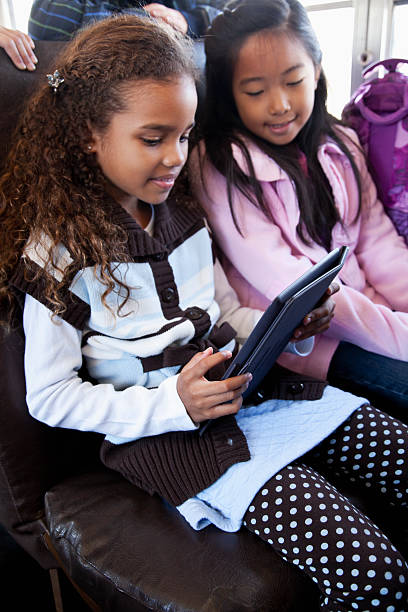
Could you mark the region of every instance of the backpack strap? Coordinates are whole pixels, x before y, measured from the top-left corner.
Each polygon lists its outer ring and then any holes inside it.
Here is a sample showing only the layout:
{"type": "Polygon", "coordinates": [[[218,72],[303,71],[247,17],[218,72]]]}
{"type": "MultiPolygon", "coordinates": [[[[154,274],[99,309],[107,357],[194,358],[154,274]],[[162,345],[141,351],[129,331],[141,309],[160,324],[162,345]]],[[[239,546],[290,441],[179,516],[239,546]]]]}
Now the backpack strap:
{"type": "Polygon", "coordinates": [[[400,108],[393,112],[386,115],[379,115],[367,107],[364,100],[365,97],[371,89],[371,85],[367,83],[367,89],[361,91],[355,99],[355,104],[364,118],[373,123],[386,126],[397,122],[408,114],[408,86],[405,88],[403,104],[400,108]]]}
{"type": "MultiPolygon", "coordinates": [[[[387,126],[404,118],[408,113],[408,80],[406,87],[405,85],[403,102],[400,108],[389,114],[380,115],[375,112],[366,106],[365,102],[365,98],[369,93],[374,83],[368,83],[362,86],[354,101],[355,106],[357,107],[363,117],[372,123],[379,125],[387,126]]],[[[377,67],[383,66],[387,69],[389,73],[395,73],[398,65],[401,63],[408,63],[407,59],[390,58],[370,64],[362,73],[364,77],[365,77],[377,67]]]]}
{"type": "Polygon", "coordinates": [[[396,58],[389,58],[383,60],[372,63],[366,67],[362,73],[362,75],[364,78],[369,74],[376,68],[381,66],[385,67],[388,72],[396,72],[397,68],[400,63],[408,63],[408,59],[396,58]]]}

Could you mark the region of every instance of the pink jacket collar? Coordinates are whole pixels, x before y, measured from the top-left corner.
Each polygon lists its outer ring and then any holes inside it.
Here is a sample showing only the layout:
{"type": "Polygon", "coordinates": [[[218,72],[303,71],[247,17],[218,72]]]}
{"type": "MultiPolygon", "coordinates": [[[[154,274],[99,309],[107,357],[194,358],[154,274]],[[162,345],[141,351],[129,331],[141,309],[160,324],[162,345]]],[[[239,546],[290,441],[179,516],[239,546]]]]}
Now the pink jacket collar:
{"type": "MultiPolygon", "coordinates": [[[[269,157],[257,146],[249,140],[244,139],[254,166],[256,179],[260,181],[271,182],[282,180],[288,180],[288,176],[273,159],[269,157]]],[[[318,156],[320,161],[327,155],[336,155],[345,156],[335,142],[331,141],[327,141],[319,147],[318,156]]],[[[245,174],[249,174],[249,170],[244,156],[241,150],[236,144],[232,144],[232,151],[235,159],[241,169],[245,174]]]]}

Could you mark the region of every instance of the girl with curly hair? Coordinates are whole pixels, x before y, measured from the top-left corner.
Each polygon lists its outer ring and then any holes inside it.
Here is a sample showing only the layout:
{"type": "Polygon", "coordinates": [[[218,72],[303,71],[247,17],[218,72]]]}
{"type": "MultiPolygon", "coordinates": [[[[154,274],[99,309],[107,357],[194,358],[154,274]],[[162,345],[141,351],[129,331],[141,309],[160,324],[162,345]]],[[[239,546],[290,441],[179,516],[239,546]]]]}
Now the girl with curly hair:
{"type": "MultiPolygon", "coordinates": [[[[369,577],[370,598],[393,603],[406,594],[407,568],[399,552],[379,530],[351,504],[344,505],[337,490],[314,470],[329,458],[339,460],[345,430],[357,443],[358,419],[372,415],[380,445],[396,444],[394,424],[386,436],[377,426],[378,415],[363,400],[318,381],[273,368],[269,377],[269,400],[240,409],[251,375],[220,379],[236,345],[235,335],[245,339],[261,315],[261,311],[241,307],[214,255],[201,210],[190,200],[183,172],[197,102],[190,42],[167,25],[129,15],[101,22],[80,33],[57,60],[57,69],[28,105],[0,183],[0,306],[17,309],[17,300],[24,304],[25,364],[28,409],[35,418],[52,426],[104,433],[100,454],[103,462],[146,491],[158,494],[175,506],[196,530],[212,523],[227,531],[237,531],[243,523],[274,546],[291,563],[293,551],[277,542],[272,532],[279,529],[287,536],[297,520],[297,536],[302,543],[298,563],[318,585],[328,602],[325,609],[347,609],[364,594],[361,586],[326,589],[322,566],[329,568],[330,579],[352,563],[369,577]],[[330,551],[316,555],[319,542],[324,546],[343,544],[344,562],[330,551]],[[368,539],[371,557],[360,551],[359,561],[348,558],[355,542],[362,547],[368,539]],[[310,518],[325,525],[325,535],[310,525],[310,518]],[[303,482],[310,487],[310,502],[303,497],[303,482]],[[298,487],[282,501],[280,490],[298,487]],[[212,424],[200,433],[200,424],[210,419],[212,424]],[[84,362],[88,378],[78,375],[84,362]],[[350,523],[359,527],[351,538],[350,523]],[[312,540],[317,550],[309,553],[312,540]]],[[[406,484],[405,457],[392,453],[383,486],[395,507],[406,484]],[[404,474],[396,480],[395,468],[404,474]]],[[[303,338],[326,327],[333,311],[330,299],[310,314],[315,321],[299,330],[303,338]]],[[[401,424],[400,448],[408,447],[408,433],[401,424]]],[[[360,442],[364,458],[369,450],[369,439],[360,442]]],[[[345,452],[346,467],[352,456],[345,452]]]]}

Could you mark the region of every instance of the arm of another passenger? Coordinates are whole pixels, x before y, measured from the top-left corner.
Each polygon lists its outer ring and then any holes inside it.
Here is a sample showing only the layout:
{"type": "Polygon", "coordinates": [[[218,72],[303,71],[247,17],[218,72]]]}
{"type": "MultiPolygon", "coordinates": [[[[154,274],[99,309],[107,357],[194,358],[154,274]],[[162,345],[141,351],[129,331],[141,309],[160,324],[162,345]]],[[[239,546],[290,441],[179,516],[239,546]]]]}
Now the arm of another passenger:
{"type": "Polygon", "coordinates": [[[209,5],[205,2],[201,3],[197,3],[194,1],[189,2],[177,3],[179,11],[165,5],[173,3],[163,2],[147,3],[143,8],[154,17],[163,19],[173,27],[184,33],[187,33],[193,37],[202,37],[205,33],[208,26],[212,21],[221,11],[209,5]]]}
{"type": "Polygon", "coordinates": [[[170,25],[175,29],[178,30],[184,34],[186,34],[188,29],[188,24],[186,19],[184,15],[179,11],[168,7],[160,3],[156,2],[157,3],[150,3],[145,5],[144,8],[151,16],[157,19],[161,19],[170,25]]]}
{"type": "Polygon", "coordinates": [[[35,70],[37,61],[38,61],[33,51],[35,45],[30,36],[17,30],[9,29],[3,26],[0,26],[0,47],[3,48],[13,63],[18,69],[31,71],[35,70]]]}

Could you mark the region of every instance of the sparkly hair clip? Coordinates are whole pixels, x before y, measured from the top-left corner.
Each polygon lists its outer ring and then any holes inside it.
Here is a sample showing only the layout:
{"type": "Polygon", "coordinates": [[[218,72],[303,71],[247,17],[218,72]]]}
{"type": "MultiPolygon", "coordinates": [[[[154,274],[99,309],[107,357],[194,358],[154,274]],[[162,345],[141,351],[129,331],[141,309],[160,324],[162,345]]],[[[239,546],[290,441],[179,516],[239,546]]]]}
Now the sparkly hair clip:
{"type": "Polygon", "coordinates": [[[56,71],[52,74],[47,74],[48,84],[53,90],[55,95],[56,94],[58,89],[63,82],[64,82],[64,78],[60,76],[59,71],[55,70],[56,71]]]}

